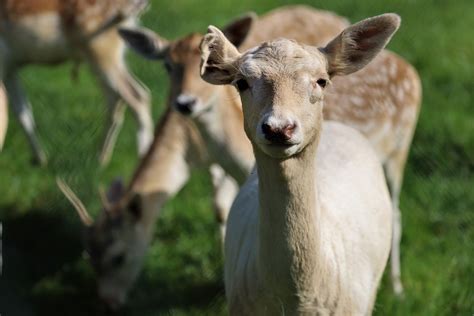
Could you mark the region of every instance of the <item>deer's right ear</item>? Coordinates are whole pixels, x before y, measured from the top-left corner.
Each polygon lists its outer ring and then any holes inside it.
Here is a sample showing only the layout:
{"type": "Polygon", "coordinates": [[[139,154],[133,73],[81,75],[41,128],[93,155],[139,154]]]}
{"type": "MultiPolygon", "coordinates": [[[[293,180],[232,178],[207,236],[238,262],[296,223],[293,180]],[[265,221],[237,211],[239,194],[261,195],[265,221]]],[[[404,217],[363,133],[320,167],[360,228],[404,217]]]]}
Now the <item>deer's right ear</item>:
{"type": "Polygon", "coordinates": [[[235,61],[241,56],[237,49],[225,36],[219,29],[213,26],[209,26],[207,34],[204,37],[200,45],[201,55],[201,77],[206,81],[212,84],[218,85],[229,84],[233,81],[237,71],[235,64],[235,61]]]}
{"type": "Polygon", "coordinates": [[[225,35],[230,42],[238,48],[247,38],[250,32],[255,24],[257,17],[256,13],[252,12],[249,12],[237,18],[224,27],[222,30],[225,35]]]}
{"type": "Polygon", "coordinates": [[[168,46],[168,41],[157,34],[151,30],[143,28],[119,28],[118,32],[123,39],[127,44],[132,49],[139,54],[148,59],[156,60],[157,59],[162,59],[166,50],[168,46]]]}
{"type": "Polygon", "coordinates": [[[400,25],[400,17],[394,13],[389,13],[366,19],[348,27],[325,47],[320,50],[326,55],[328,62],[328,72],[330,76],[341,75],[347,75],[357,71],[366,66],[387,44],[398,29],[400,25]]]}

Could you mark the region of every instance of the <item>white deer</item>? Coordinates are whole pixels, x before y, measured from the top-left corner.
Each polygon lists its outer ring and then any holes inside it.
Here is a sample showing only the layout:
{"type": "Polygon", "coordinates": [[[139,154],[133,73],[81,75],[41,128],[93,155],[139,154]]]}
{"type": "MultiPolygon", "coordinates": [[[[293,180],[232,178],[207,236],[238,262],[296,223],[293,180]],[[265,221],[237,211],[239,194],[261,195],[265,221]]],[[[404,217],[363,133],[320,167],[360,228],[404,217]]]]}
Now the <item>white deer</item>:
{"type": "Polygon", "coordinates": [[[124,44],[116,30],[117,25],[131,25],[135,17],[147,4],[147,0],[104,0],[100,1],[78,0],[1,0],[0,5],[0,82],[4,83],[10,103],[14,112],[27,136],[37,162],[44,165],[47,161],[46,155],[37,138],[35,124],[30,105],[20,83],[18,72],[23,66],[33,64],[51,65],[70,60],[76,63],[83,61],[87,62],[99,81],[108,106],[108,126],[100,158],[101,162],[105,164],[109,159],[123,120],[124,106],[121,101],[125,101],[132,109],[139,126],[138,131],[138,146],[140,154],[144,154],[152,139],[153,122],[151,117],[149,93],[129,72],[124,61],[124,44]]]}
{"type": "Polygon", "coordinates": [[[291,40],[281,39],[264,43],[241,54],[219,29],[211,26],[202,43],[202,61],[201,76],[209,83],[218,85],[231,84],[237,88],[242,99],[245,132],[252,144],[256,160],[256,170],[241,189],[232,207],[227,226],[225,245],[225,284],[230,315],[371,315],[379,282],[383,273],[390,250],[392,221],[392,206],[380,162],[368,141],[355,130],[335,122],[323,122],[323,108],[325,91],[334,76],[350,74],[366,66],[385,46],[399,26],[400,20],[396,14],[386,14],[364,20],[347,28],[324,48],[303,45],[291,40]]]}
{"type": "MultiPolygon", "coordinates": [[[[391,264],[392,281],[395,293],[401,294],[403,290],[401,279],[400,257],[401,217],[398,205],[404,170],[409,150],[416,125],[421,102],[421,85],[417,73],[411,65],[392,52],[383,51],[365,68],[349,76],[334,78],[333,83],[327,90],[324,112],[325,118],[341,122],[357,129],[369,139],[384,167],[392,198],[394,222],[392,245],[391,264]]],[[[211,160],[220,165],[225,172],[223,176],[227,183],[227,190],[220,192],[236,192],[230,188],[233,178],[241,185],[248,175],[254,163],[254,158],[251,146],[242,129],[242,121],[241,104],[234,89],[228,86],[212,86],[200,79],[196,70],[199,66],[199,51],[198,46],[202,39],[202,35],[194,33],[175,41],[166,40],[150,30],[133,28],[121,28],[120,32],[130,46],[144,56],[151,59],[163,60],[171,81],[169,102],[181,113],[192,117],[204,138],[211,160]]],[[[332,13],[318,10],[305,6],[287,6],[272,11],[258,18],[253,14],[244,16],[224,28],[223,32],[234,45],[243,50],[257,45],[263,41],[281,37],[291,38],[303,43],[315,45],[324,45],[348,25],[347,20],[332,13]]],[[[225,220],[228,209],[222,207],[219,217],[225,220]]]]}

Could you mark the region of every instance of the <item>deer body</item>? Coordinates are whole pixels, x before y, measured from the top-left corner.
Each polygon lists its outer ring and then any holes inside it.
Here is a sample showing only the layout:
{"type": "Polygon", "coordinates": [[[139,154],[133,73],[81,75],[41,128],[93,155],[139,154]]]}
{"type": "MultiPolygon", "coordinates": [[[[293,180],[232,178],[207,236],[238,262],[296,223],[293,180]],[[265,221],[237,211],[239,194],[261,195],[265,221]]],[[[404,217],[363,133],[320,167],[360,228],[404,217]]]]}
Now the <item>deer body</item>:
{"type": "Polygon", "coordinates": [[[242,101],[245,132],[252,144],[256,160],[256,171],[243,186],[233,204],[227,227],[225,246],[225,281],[230,315],[371,315],[378,286],[390,251],[392,219],[392,206],[380,163],[370,144],[355,130],[339,123],[323,122],[323,104],[329,82],[333,77],[351,74],[365,67],[385,46],[399,26],[400,20],[396,14],[386,14],[362,21],[347,28],[323,48],[303,45],[293,40],[281,39],[263,43],[241,54],[220,30],[211,25],[201,44],[201,77],[208,82],[217,85],[232,84],[238,89],[242,101]]]}
{"type": "Polygon", "coordinates": [[[149,105],[149,95],[142,85],[133,78],[126,67],[123,56],[125,47],[116,30],[117,25],[132,25],[134,18],[146,3],[140,0],[102,1],[70,0],[63,1],[51,0],[7,0],[0,3],[0,81],[4,82],[10,103],[26,134],[34,152],[36,160],[42,164],[46,163],[46,156],[37,138],[35,124],[29,103],[19,81],[18,73],[21,68],[30,64],[52,65],[71,60],[76,63],[84,61],[89,64],[100,82],[109,110],[108,127],[100,160],[105,164],[109,159],[122,122],[124,106],[121,101],[128,103],[133,110],[139,126],[138,136],[139,152],[144,154],[152,139],[152,123],[149,105]]]}

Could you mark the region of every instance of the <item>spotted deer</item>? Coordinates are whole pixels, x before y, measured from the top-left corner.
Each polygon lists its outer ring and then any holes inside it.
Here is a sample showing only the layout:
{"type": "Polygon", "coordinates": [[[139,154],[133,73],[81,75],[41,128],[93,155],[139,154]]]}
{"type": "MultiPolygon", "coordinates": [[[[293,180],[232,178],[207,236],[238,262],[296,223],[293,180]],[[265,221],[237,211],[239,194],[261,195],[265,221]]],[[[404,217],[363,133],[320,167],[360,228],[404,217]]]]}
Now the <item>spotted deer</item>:
{"type": "Polygon", "coordinates": [[[138,124],[138,149],[140,154],[144,154],[152,139],[153,124],[150,111],[150,99],[148,91],[130,73],[124,61],[124,44],[117,32],[117,26],[132,25],[136,16],[147,6],[147,0],[2,0],[0,4],[0,82],[4,83],[10,104],[26,135],[33,151],[35,160],[43,166],[47,161],[47,157],[38,139],[31,106],[20,84],[19,71],[24,66],[33,64],[52,65],[72,60],[77,65],[81,62],[87,62],[100,83],[108,107],[107,128],[100,157],[101,162],[105,164],[109,160],[123,120],[124,101],[130,106],[138,124]]]}
{"type": "MultiPolygon", "coordinates": [[[[238,190],[238,185],[244,182],[254,163],[253,151],[243,129],[241,104],[234,89],[211,85],[202,80],[199,75],[200,52],[199,45],[203,36],[195,33],[173,42],[165,42],[149,30],[127,29],[121,31],[131,45],[146,55],[163,60],[171,78],[170,97],[166,112],[155,129],[154,141],[147,154],[138,165],[130,182],[120,195],[115,188],[124,187],[116,183],[111,186],[111,199],[103,198],[103,209],[95,222],[88,216],[80,215],[87,228],[86,247],[98,275],[99,295],[114,305],[123,302],[138,273],[154,228],[154,221],[166,201],[175,195],[188,180],[190,169],[197,165],[208,166],[214,186],[214,205],[217,219],[223,233],[228,212],[238,190]],[[226,121],[219,135],[208,132],[206,126],[188,116],[184,116],[173,109],[181,106],[177,99],[185,87],[206,106],[195,119],[206,113],[218,117],[210,122],[210,128],[220,128],[219,122],[226,121]],[[160,201],[154,203],[142,202],[140,211],[136,212],[135,204],[131,203],[137,191],[140,200],[152,201],[152,196],[160,196],[160,201]],[[140,248],[134,244],[141,240],[140,248]],[[114,212],[105,211],[114,208],[114,212]]],[[[301,6],[289,6],[275,10],[257,19],[254,13],[236,19],[223,28],[224,35],[235,45],[244,43],[248,48],[262,41],[285,35],[300,36],[301,30],[314,31],[307,35],[313,43],[325,43],[335,36],[348,25],[347,20],[331,13],[301,6]],[[297,31],[292,25],[300,25],[297,31]]],[[[413,73],[413,89],[417,88],[416,74],[411,67],[394,55],[388,54],[392,60],[400,61],[400,79],[413,73]]],[[[371,93],[359,88],[344,96],[344,102],[350,99],[365,98],[371,93]]],[[[373,90],[382,96],[385,86],[375,85],[373,90]]],[[[361,80],[361,87],[367,87],[368,82],[362,76],[352,80],[361,80]]],[[[390,78],[383,81],[396,87],[401,84],[390,78]]],[[[332,85],[326,90],[326,98],[332,92],[336,88],[332,85]]],[[[374,99],[369,104],[373,107],[378,107],[378,101],[374,99]]],[[[85,207],[74,207],[82,213],[85,207]]],[[[417,112],[418,104],[412,104],[413,109],[417,112]]],[[[406,105],[397,103],[397,109],[406,105]]],[[[69,190],[68,195],[74,194],[69,190]]]]}
{"type": "Polygon", "coordinates": [[[325,46],[320,48],[286,39],[267,41],[241,54],[217,27],[210,26],[201,46],[201,77],[213,85],[233,85],[239,92],[243,108],[243,128],[252,145],[256,160],[255,170],[240,190],[230,212],[225,242],[225,285],[230,315],[371,315],[377,291],[389,254],[391,245],[392,207],[380,162],[369,142],[356,130],[340,123],[323,120],[323,107],[328,83],[337,76],[349,75],[366,66],[385,46],[400,26],[400,18],[395,14],[385,14],[364,20],[345,29],[325,46]]]}

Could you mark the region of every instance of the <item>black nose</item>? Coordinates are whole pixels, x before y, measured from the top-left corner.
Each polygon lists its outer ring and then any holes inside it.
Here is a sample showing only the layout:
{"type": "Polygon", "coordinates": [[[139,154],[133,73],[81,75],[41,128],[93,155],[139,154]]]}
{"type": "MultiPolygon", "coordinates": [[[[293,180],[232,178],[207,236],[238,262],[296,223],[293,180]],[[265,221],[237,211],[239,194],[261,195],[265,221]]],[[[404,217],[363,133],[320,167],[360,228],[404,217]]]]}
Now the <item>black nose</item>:
{"type": "Polygon", "coordinates": [[[262,131],[266,139],[273,142],[280,143],[284,143],[291,139],[296,128],[296,124],[292,123],[293,124],[288,124],[282,127],[274,127],[271,125],[267,123],[263,123],[262,126],[262,131]]]}
{"type": "Polygon", "coordinates": [[[185,98],[182,98],[178,97],[175,102],[175,106],[178,111],[183,114],[191,114],[193,111],[196,104],[196,98],[189,97],[185,98]]]}

